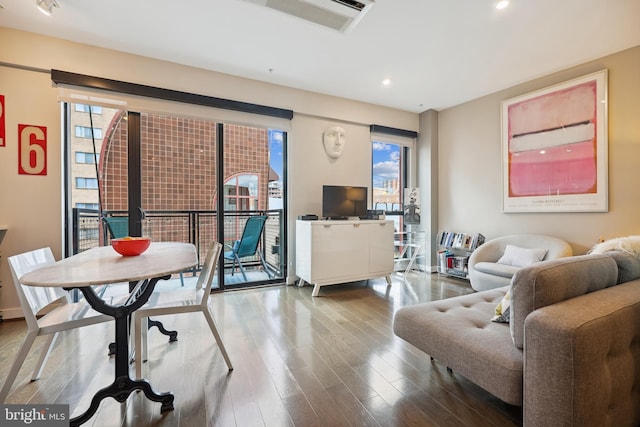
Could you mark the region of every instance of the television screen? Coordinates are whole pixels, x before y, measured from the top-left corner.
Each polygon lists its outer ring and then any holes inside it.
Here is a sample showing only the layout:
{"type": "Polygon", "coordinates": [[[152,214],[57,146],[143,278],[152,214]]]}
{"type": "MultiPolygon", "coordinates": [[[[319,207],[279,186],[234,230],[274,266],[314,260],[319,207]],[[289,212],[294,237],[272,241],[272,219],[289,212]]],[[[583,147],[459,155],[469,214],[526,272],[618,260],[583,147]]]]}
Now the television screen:
{"type": "Polygon", "coordinates": [[[343,186],[323,185],[322,208],[322,216],[331,219],[344,219],[350,217],[365,217],[367,214],[367,187],[343,186]]]}

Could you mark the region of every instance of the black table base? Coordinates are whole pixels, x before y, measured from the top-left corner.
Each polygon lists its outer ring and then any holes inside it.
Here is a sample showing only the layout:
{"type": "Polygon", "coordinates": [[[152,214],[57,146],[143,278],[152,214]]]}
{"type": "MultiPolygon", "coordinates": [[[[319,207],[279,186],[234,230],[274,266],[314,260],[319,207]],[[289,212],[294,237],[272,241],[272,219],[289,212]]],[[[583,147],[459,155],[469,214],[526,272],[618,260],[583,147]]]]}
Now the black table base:
{"type": "Polygon", "coordinates": [[[131,393],[136,390],[141,390],[149,400],[162,403],[161,408],[161,413],[174,409],[174,396],[170,393],[156,393],[148,382],[144,380],[132,380],[129,374],[128,319],[131,314],[147,302],[158,280],[168,280],[171,276],[169,275],[148,280],[142,288],[141,292],[133,302],[120,306],[109,306],[100,298],[90,286],[80,288],[87,301],[96,311],[114,317],[115,321],[115,378],[112,384],[96,392],[88,409],[81,415],[70,420],[70,426],[78,426],[89,420],[96,412],[102,400],[107,397],[111,397],[120,403],[125,402],[131,393]]]}
{"type": "Polygon", "coordinates": [[[148,329],[152,329],[150,328],[155,327],[159,330],[160,333],[169,337],[169,342],[173,342],[177,341],[177,337],[178,333],[177,331],[166,330],[161,322],[147,318],[148,329]]]}

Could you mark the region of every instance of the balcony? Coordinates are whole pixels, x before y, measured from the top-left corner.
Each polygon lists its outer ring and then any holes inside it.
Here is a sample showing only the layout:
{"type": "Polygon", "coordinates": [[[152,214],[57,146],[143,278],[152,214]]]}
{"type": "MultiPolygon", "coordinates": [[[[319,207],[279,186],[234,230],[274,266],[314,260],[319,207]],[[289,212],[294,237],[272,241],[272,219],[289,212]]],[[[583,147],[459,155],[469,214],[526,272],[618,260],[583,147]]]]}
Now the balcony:
{"type": "MultiPolygon", "coordinates": [[[[246,220],[251,216],[264,215],[268,216],[258,249],[262,254],[271,277],[265,272],[258,256],[243,258],[242,263],[247,273],[246,282],[238,270],[232,271],[230,262],[224,263],[224,284],[230,286],[248,283],[254,284],[279,280],[286,276],[286,262],[281,246],[284,223],[282,210],[268,210],[266,211],[224,211],[224,239],[218,239],[216,222],[218,217],[216,211],[146,211],[142,223],[142,234],[149,237],[154,241],[175,241],[195,244],[198,255],[199,263],[194,269],[183,274],[184,278],[196,277],[206,256],[206,251],[212,241],[223,241],[227,251],[242,234],[246,220]]],[[[73,255],[99,245],[110,245],[110,236],[101,218],[99,210],[73,208],[73,255]]],[[[126,217],[127,211],[104,211],[103,216],[126,217]]]]}

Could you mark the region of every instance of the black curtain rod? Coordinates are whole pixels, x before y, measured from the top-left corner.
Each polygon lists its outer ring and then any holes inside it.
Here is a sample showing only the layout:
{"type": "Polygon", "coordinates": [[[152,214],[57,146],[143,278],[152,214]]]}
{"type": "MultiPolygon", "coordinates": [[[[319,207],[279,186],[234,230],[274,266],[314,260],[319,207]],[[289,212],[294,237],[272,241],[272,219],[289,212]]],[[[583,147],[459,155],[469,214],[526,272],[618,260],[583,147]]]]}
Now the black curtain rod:
{"type": "Polygon", "coordinates": [[[374,125],[370,125],[370,132],[404,137],[413,138],[418,138],[418,132],[414,131],[407,130],[378,125],[372,124],[374,125]]]}
{"type": "Polygon", "coordinates": [[[103,90],[164,100],[179,102],[248,113],[292,120],[294,111],[279,108],[238,101],[156,87],[86,75],[51,69],[51,79],[56,84],[63,84],[103,90]]]}

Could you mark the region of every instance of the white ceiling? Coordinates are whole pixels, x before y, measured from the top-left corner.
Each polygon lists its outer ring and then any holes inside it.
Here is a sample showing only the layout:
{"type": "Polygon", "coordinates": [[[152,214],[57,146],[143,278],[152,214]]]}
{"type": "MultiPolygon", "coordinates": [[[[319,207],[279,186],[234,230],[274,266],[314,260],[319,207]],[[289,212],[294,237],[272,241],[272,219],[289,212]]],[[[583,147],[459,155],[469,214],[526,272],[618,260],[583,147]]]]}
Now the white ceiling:
{"type": "Polygon", "coordinates": [[[493,0],[375,0],[375,5],[349,33],[342,33],[242,0],[58,0],[61,6],[49,18],[38,11],[33,0],[0,0],[0,26],[9,27],[273,83],[415,112],[433,109],[440,110],[539,77],[640,44],[640,0],[512,0],[509,7],[500,11],[495,9],[493,0]],[[389,77],[392,83],[384,88],[380,82],[389,77]]]}

